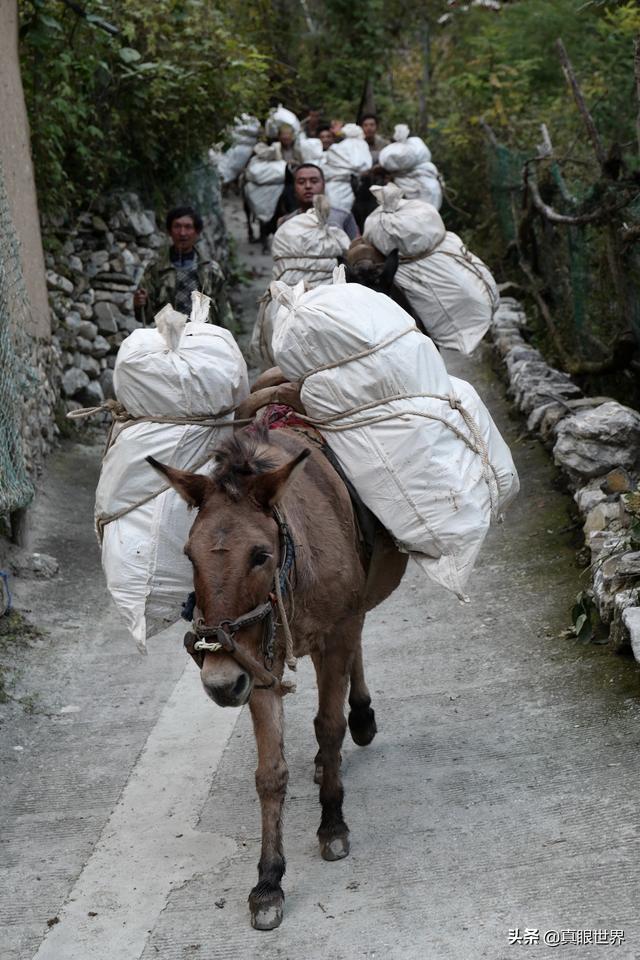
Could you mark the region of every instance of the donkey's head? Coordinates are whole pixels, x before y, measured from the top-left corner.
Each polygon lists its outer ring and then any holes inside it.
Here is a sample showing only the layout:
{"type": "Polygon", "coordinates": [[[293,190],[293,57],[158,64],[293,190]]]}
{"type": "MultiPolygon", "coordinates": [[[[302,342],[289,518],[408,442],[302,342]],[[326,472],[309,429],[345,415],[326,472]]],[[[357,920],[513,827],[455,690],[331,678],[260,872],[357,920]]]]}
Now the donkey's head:
{"type": "Polygon", "coordinates": [[[376,291],[391,296],[395,286],[394,279],[399,263],[399,256],[398,251],[394,250],[385,257],[372,245],[361,237],[355,239],[340,262],[344,264],[346,282],[358,283],[376,291]]]}
{"type": "MultiPolygon", "coordinates": [[[[307,449],[292,458],[279,448],[269,445],[266,433],[255,437],[237,434],[215,452],[216,466],[210,477],[174,469],[149,458],[149,462],[164,475],[171,485],[197,514],[184,549],[192,564],[196,604],[195,616],[211,627],[234,621],[267,602],[274,589],[274,578],[280,562],[280,531],[274,512],[290,482],[309,454],[307,449]]],[[[248,701],[255,678],[225,651],[198,651],[190,647],[189,651],[200,668],[202,683],[208,695],[221,706],[240,706],[248,701]]],[[[261,621],[240,628],[233,637],[237,646],[262,664],[265,622],[261,621]]]]}

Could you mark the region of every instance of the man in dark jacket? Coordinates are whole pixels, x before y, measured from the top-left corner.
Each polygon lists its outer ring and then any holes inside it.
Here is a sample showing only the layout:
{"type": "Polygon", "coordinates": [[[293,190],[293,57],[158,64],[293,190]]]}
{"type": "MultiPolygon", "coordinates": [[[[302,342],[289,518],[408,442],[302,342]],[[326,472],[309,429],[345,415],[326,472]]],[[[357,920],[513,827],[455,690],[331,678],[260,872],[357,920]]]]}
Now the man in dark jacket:
{"type": "MultiPolygon", "coordinates": [[[[293,212],[279,219],[277,226],[297,215],[313,208],[315,196],[325,192],[325,185],[324,174],[321,168],[311,163],[300,164],[296,171],[294,181],[295,196],[297,207],[293,212]]],[[[353,216],[350,212],[339,208],[331,207],[328,223],[344,230],[351,241],[361,235],[353,216]]]]}
{"type": "Polygon", "coordinates": [[[198,243],[203,225],[201,217],[192,207],[182,206],[173,209],[167,214],[166,228],[172,243],[146,269],[138,289],[134,295],[134,305],[136,317],[147,325],[152,324],[155,314],[167,303],[188,317],[191,311],[191,293],[197,290],[211,298],[209,321],[215,324],[229,328],[233,327],[233,318],[227,297],[225,276],[220,265],[207,254],[198,243]]]}

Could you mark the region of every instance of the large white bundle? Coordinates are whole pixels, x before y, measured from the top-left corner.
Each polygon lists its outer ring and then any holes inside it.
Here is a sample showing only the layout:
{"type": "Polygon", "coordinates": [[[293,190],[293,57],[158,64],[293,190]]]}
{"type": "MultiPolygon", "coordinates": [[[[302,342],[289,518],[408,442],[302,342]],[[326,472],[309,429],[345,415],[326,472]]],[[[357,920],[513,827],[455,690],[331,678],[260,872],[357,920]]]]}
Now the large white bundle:
{"type": "Polygon", "coordinates": [[[282,280],[290,286],[297,284],[300,280],[307,280],[316,285],[322,283],[331,283],[334,269],[337,265],[338,258],[344,254],[350,245],[350,241],[347,235],[340,227],[329,224],[330,207],[326,197],[319,195],[314,202],[314,208],[290,218],[279,227],[274,236],[272,246],[273,265],[272,276],[274,280],[282,280]]]}
{"type": "Polygon", "coordinates": [[[396,126],[394,132],[394,141],[383,148],[379,156],[379,164],[393,176],[394,181],[407,198],[421,199],[440,209],[442,202],[442,188],[437,167],[432,163],[430,150],[420,137],[409,137],[409,128],[402,124],[396,126]]]}
{"type": "Polygon", "coordinates": [[[253,152],[253,144],[248,145],[238,144],[232,146],[222,154],[214,155],[214,158],[222,184],[233,183],[244,169],[249,161],[253,152]]]}
{"type": "Polygon", "coordinates": [[[231,139],[233,143],[240,144],[246,144],[250,143],[255,144],[260,132],[260,122],[256,117],[245,113],[240,116],[235,118],[233,128],[231,132],[231,139]]]}
{"type": "MultiPolygon", "coordinates": [[[[345,254],[350,244],[349,238],[341,228],[327,223],[331,208],[326,197],[321,195],[314,200],[314,209],[292,217],[284,222],[275,233],[272,245],[272,253],[274,262],[272,274],[274,280],[281,280],[291,286],[303,280],[308,290],[318,285],[332,283],[333,273],[340,257],[345,254]]],[[[259,302],[259,309],[250,344],[251,355],[256,362],[271,366],[275,362],[271,346],[273,323],[277,309],[268,290],[259,302]]]]}
{"type": "Polygon", "coordinates": [[[309,138],[301,134],[297,141],[298,150],[303,163],[313,163],[320,166],[324,163],[324,151],[322,143],[318,138],[309,138]]]}
{"type": "Polygon", "coordinates": [[[408,550],[430,577],[461,596],[491,519],[497,517],[518,489],[517,475],[509,451],[479,398],[468,384],[450,378],[433,343],[417,331],[410,317],[392,300],[361,285],[338,283],[308,291],[274,283],[271,290],[282,305],[276,317],[273,345],[275,357],[284,374],[292,380],[303,379],[302,399],[309,414],[320,419],[335,417],[334,425],[359,424],[343,431],[324,430],[325,437],[360,496],[404,550],[408,550]]]}
{"type": "Polygon", "coordinates": [[[231,136],[232,145],[225,153],[213,155],[223,184],[233,182],[246,166],[251,156],[259,134],[260,126],[260,121],[248,114],[243,114],[235,120],[231,136]]]}
{"type": "MultiPolygon", "coordinates": [[[[229,435],[229,428],[201,423],[174,424],[142,421],[121,427],[103,462],[96,498],[95,516],[98,529],[102,534],[102,561],[108,587],[138,646],[143,649],[147,638],[180,618],[180,608],[192,586],[192,570],[182,551],[193,519],[184,502],[144,460],[149,455],[173,467],[206,473],[211,450],[229,435]],[[123,514],[105,524],[109,518],[123,514]]],[[[115,395],[133,417],[198,419],[205,417],[230,423],[233,416],[230,411],[248,395],[247,366],[231,334],[224,328],[201,322],[188,322],[169,308],[164,309],[170,313],[169,327],[163,326],[164,310],[157,317],[158,328],[137,329],[121,344],[114,373],[115,395]]]]}
{"type": "Polygon", "coordinates": [[[468,251],[459,237],[451,232],[443,233],[444,225],[436,209],[424,201],[403,199],[397,185],[391,184],[384,187],[371,187],[380,206],[367,217],[363,237],[385,254],[397,247],[402,257],[394,281],[404,293],[429,334],[439,346],[458,350],[466,354],[472,352],[489,328],[493,315],[499,304],[499,294],[491,273],[480,259],[468,251]]]}
{"type": "Polygon", "coordinates": [[[438,210],[442,207],[443,193],[439,173],[435,165],[428,161],[417,166],[410,171],[400,174],[394,174],[393,181],[403,193],[406,198],[419,199],[431,204],[438,210]]]}
{"type": "Polygon", "coordinates": [[[445,237],[446,228],[438,210],[422,201],[404,198],[397,185],[389,184],[385,187],[373,186],[371,190],[379,206],[366,218],[364,229],[364,238],[386,256],[396,248],[402,258],[420,257],[432,252],[445,237]]]}
{"type": "Polygon", "coordinates": [[[345,139],[333,145],[325,152],[323,169],[326,183],[325,192],[333,207],[350,211],[354,201],[354,195],[351,183],[351,176],[365,173],[372,168],[372,157],[361,127],[355,124],[347,124],[341,129],[345,139]]]}
{"type": "Polygon", "coordinates": [[[409,127],[403,124],[399,124],[394,129],[393,142],[389,143],[379,153],[379,164],[390,173],[400,173],[410,171],[416,167],[432,160],[430,150],[421,138],[409,136],[409,127]]]}
{"type": "Polygon", "coordinates": [[[280,143],[271,145],[257,144],[254,148],[254,154],[246,169],[246,178],[245,191],[248,203],[255,216],[261,221],[266,223],[274,216],[285,181],[286,163],[282,158],[280,143]]]}
{"type": "Polygon", "coordinates": [[[299,133],[301,128],[300,122],[295,114],[286,108],[281,103],[277,107],[272,108],[265,122],[265,129],[266,133],[269,138],[277,138],[281,125],[287,125],[291,126],[295,135],[299,133]]]}

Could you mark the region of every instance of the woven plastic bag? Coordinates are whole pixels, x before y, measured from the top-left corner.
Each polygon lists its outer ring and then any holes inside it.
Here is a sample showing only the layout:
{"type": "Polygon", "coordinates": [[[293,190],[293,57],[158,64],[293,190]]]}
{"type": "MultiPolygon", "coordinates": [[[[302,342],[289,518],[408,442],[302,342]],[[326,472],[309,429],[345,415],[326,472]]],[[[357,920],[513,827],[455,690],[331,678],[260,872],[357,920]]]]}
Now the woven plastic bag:
{"type": "Polygon", "coordinates": [[[272,284],[272,295],[281,305],[274,322],[273,351],[278,365],[290,380],[303,380],[301,395],[307,414],[320,420],[320,429],[362,499],[392,535],[401,549],[408,551],[428,576],[463,598],[465,586],[492,519],[497,519],[518,489],[518,478],[509,450],[477,394],[469,385],[448,376],[442,358],[429,338],[418,332],[410,316],[389,298],[357,284],[344,284],[342,271],[338,271],[337,282],[305,293],[301,285],[293,289],[281,283],[272,284]]]}
{"type": "MultiPolygon", "coordinates": [[[[349,238],[341,228],[327,223],[331,208],[325,195],[315,197],[313,209],[289,218],[279,227],[274,236],[272,246],[273,266],[272,277],[293,286],[303,280],[308,290],[319,285],[332,283],[333,273],[339,257],[345,254],[350,244],[349,238]]],[[[259,302],[258,314],[249,347],[254,362],[271,367],[274,362],[271,340],[276,309],[268,289],[259,302]]]]}
{"type": "Polygon", "coordinates": [[[301,127],[300,122],[296,115],[281,104],[276,107],[272,108],[265,123],[265,129],[266,135],[270,138],[275,139],[278,135],[281,126],[288,125],[293,129],[294,135],[299,134],[301,127]]]}
{"type": "Polygon", "coordinates": [[[248,114],[244,114],[235,119],[234,126],[231,132],[232,145],[221,154],[213,154],[222,183],[226,184],[235,181],[251,158],[260,130],[260,123],[258,119],[248,114]]]}
{"type": "Polygon", "coordinates": [[[499,302],[499,294],[492,274],[483,262],[468,250],[458,236],[444,230],[444,224],[433,206],[423,201],[404,199],[397,185],[389,184],[384,187],[371,187],[379,205],[365,221],[364,238],[386,254],[397,248],[402,256],[393,281],[404,292],[427,332],[439,346],[457,350],[465,354],[471,353],[487,331],[499,302]]]}
{"type": "Polygon", "coordinates": [[[264,223],[268,223],[274,215],[284,186],[286,167],[286,162],[282,159],[280,143],[269,145],[259,143],[254,148],[254,154],[246,169],[246,175],[245,194],[250,208],[256,217],[264,223]]]}
{"type": "Polygon", "coordinates": [[[379,156],[379,163],[393,178],[394,183],[400,188],[406,198],[421,199],[440,209],[443,198],[439,172],[432,160],[430,150],[421,138],[409,136],[409,127],[400,123],[394,130],[393,142],[384,147],[379,156]]]}
{"type": "Polygon", "coordinates": [[[355,124],[347,124],[341,129],[345,139],[332,145],[324,154],[325,192],[330,201],[332,207],[348,211],[351,211],[355,199],[351,183],[352,176],[365,173],[372,168],[372,157],[361,127],[355,124]]]}
{"type": "Polygon", "coordinates": [[[144,651],[146,639],[179,619],[181,606],[192,587],[192,569],[182,551],[193,520],[183,500],[144,459],[150,455],[171,466],[195,472],[207,473],[212,449],[229,435],[229,428],[212,422],[232,423],[234,407],[248,395],[248,380],[245,362],[231,334],[223,328],[200,321],[187,322],[187,318],[166,307],[156,316],[157,328],[137,329],[121,344],[114,372],[114,385],[117,398],[135,420],[116,427],[115,438],[104,458],[96,495],[95,516],[107,586],[138,647],[144,651]],[[165,422],[179,417],[184,423],[165,422]]]}

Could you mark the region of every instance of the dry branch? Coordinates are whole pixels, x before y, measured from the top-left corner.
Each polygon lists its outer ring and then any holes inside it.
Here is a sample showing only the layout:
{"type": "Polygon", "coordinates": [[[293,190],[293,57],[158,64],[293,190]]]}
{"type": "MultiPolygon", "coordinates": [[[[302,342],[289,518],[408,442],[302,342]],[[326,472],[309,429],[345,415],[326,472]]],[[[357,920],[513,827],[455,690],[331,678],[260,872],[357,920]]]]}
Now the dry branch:
{"type": "Polygon", "coordinates": [[[588,109],[565,47],[561,39],[557,39],[556,46],[564,74],[571,88],[576,105],[583,118],[588,134],[593,146],[596,157],[601,168],[605,167],[606,155],[598,131],[588,109]]]}

